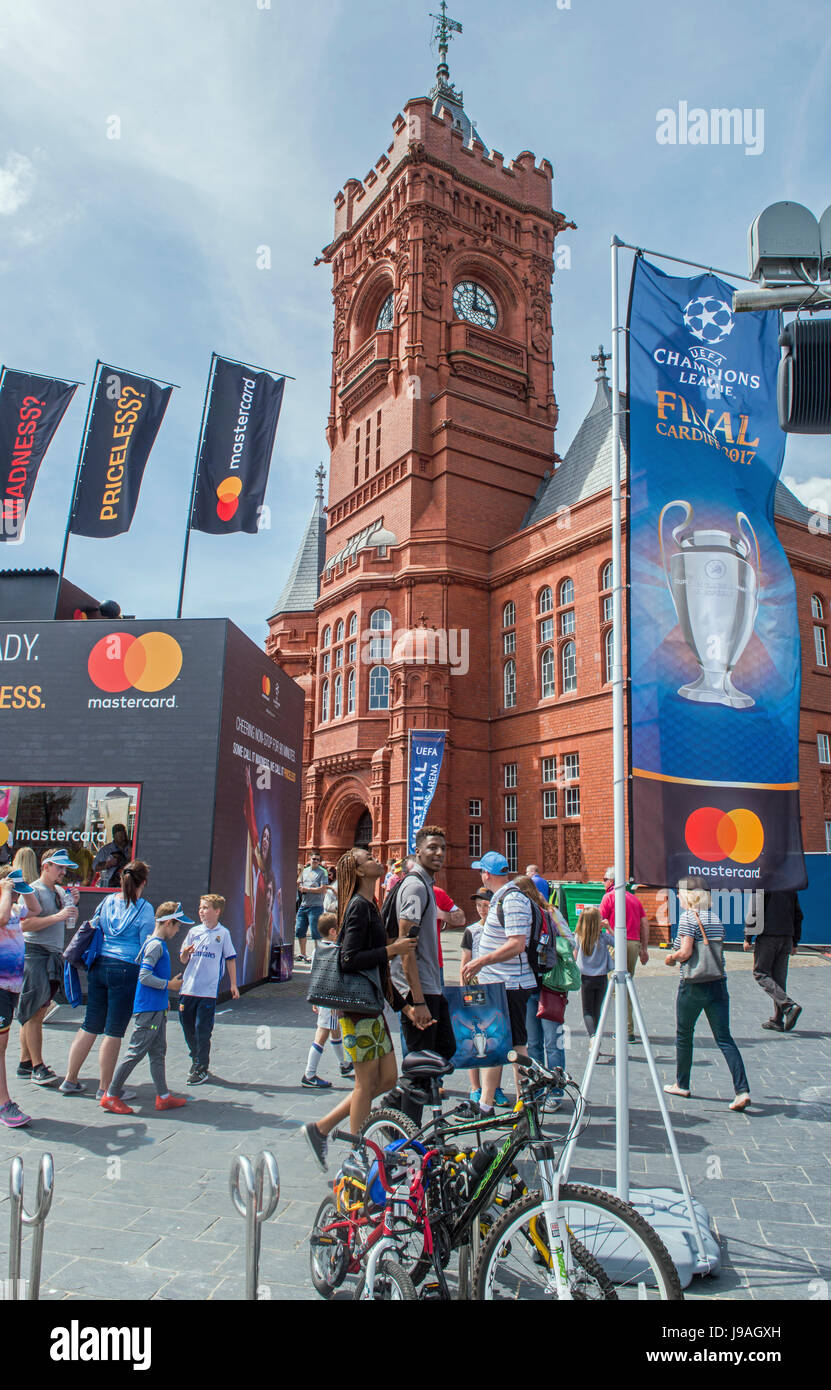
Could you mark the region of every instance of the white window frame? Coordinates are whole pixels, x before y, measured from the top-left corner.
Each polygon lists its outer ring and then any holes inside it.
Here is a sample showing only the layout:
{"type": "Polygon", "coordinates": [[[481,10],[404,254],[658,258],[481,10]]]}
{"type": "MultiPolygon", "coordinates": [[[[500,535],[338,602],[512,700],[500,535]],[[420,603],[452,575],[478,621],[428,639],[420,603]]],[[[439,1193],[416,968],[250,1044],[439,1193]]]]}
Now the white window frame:
{"type": "Polygon", "coordinates": [[[356,707],[356,673],[353,668],[348,672],[347,683],[347,714],[354,714],[356,707]]]}
{"type": "Polygon", "coordinates": [[[824,627],[814,626],[814,639],[815,647],[816,665],[820,667],[827,667],[828,663],[827,656],[827,647],[825,631],[824,627]]]}
{"type": "Polygon", "coordinates": [[[506,789],[515,789],[518,784],[518,767],[517,763],[509,763],[504,765],[504,785],[506,789]]]}
{"type": "Polygon", "coordinates": [[[476,819],[480,819],[482,816],[482,802],[481,798],[473,798],[469,800],[469,817],[476,819]]]}
{"type": "Polygon", "coordinates": [[[551,698],[556,695],[556,663],[554,651],[551,647],[546,647],[541,654],[540,663],[540,687],[542,699],[551,698]]]}
{"type": "Polygon", "coordinates": [[[566,578],[561,583],[559,589],[559,607],[565,607],[574,603],[574,581],[570,578],[566,578]]]}
{"type": "Polygon", "coordinates": [[[811,613],[813,618],[821,620],[824,618],[824,614],[822,601],[819,595],[813,594],[811,597],[811,613]]]}
{"type": "Polygon", "coordinates": [[[516,707],[517,700],[516,679],[516,662],[512,659],[505,663],[503,670],[503,707],[507,709],[516,707]]]}
{"type": "Polygon", "coordinates": [[[557,780],[557,760],[555,755],[551,755],[542,757],[541,766],[541,777],[543,783],[555,783],[557,780]]]}
{"type": "Polygon", "coordinates": [[[329,680],[325,679],[322,684],[321,691],[321,723],[329,721],[329,680]]]}
{"type": "Polygon", "coordinates": [[[511,829],[505,831],[505,857],[508,863],[509,871],[513,873],[517,873],[518,857],[518,831],[511,829]]]}
{"type": "Polygon", "coordinates": [[[516,606],[514,601],[507,601],[503,608],[502,621],[503,628],[507,628],[515,626],[516,622],[516,606]]]}
{"type": "Polygon", "coordinates": [[[557,816],[557,792],[556,787],[547,789],[543,791],[543,819],[555,819],[557,816]]]}
{"type": "Polygon", "coordinates": [[[370,668],[369,677],[369,702],[368,707],[370,711],[389,710],[389,670],[384,664],[378,664],[370,668]],[[381,677],[382,672],[385,678],[385,688],[383,694],[378,689],[379,683],[383,683],[381,677]]]}
{"type": "Polygon", "coordinates": [[[503,634],[503,655],[513,655],[516,651],[516,631],[508,631],[503,634]]]}
{"type": "Polygon", "coordinates": [[[538,612],[541,615],[553,612],[554,607],[553,592],[550,586],[545,586],[540,592],[538,603],[538,612]]]}
{"type": "Polygon", "coordinates": [[[469,826],[469,855],[472,860],[477,860],[481,858],[482,852],[482,825],[472,822],[469,826]]]}
{"type": "Polygon", "coordinates": [[[561,682],[563,694],[574,693],[577,689],[577,667],[576,644],[572,639],[563,644],[561,651],[561,682]]]}
{"type": "Polygon", "coordinates": [[[827,733],[817,733],[818,759],[819,763],[824,765],[831,764],[831,739],[827,733]]]}
{"type": "Polygon", "coordinates": [[[570,782],[579,780],[580,772],[579,753],[569,753],[563,755],[563,782],[570,782]]]}
{"type": "Polygon", "coordinates": [[[825,831],[826,853],[831,853],[831,821],[825,821],[825,831]]]}
{"type": "Polygon", "coordinates": [[[334,680],[333,687],[333,702],[332,719],[339,719],[342,715],[342,675],[337,675],[334,680]]]}
{"type": "Polygon", "coordinates": [[[580,790],[579,786],[570,786],[565,789],[565,816],[571,818],[575,818],[580,816],[580,790]]]}
{"type": "Polygon", "coordinates": [[[539,625],[539,643],[548,643],[554,641],[554,620],[552,616],[541,621],[539,625]]]}
{"type": "Polygon", "coordinates": [[[569,636],[575,632],[575,610],[571,608],[563,611],[560,615],[560,636],[569,636]]]}
{"type": "Polygon", "coordinates": [[[504,796],[504,822],[507,824],[515,824],[517,821],[517,796],[515,792],[504,796]]]}

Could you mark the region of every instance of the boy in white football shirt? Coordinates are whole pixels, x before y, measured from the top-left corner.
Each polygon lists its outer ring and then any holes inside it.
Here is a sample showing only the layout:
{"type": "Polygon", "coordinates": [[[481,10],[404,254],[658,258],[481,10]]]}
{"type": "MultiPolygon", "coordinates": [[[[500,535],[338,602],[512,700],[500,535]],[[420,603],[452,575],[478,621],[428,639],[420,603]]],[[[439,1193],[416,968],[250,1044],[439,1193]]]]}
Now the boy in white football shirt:
{"type": "Polygon", "coordinates": [[[227,965],[232,998],[239,998],[236,976],[236,954],[230,934],[219,920],[226,901],[220,894],[205,894],[200,898],[199,915],[201,926],[190,929],[180,950],[180,960],[185,967],[180,994],[180,1019],[193,1065],[186,1081],[192,1086],[208,1081],[208,1068],[217,994],[227,965]]]}

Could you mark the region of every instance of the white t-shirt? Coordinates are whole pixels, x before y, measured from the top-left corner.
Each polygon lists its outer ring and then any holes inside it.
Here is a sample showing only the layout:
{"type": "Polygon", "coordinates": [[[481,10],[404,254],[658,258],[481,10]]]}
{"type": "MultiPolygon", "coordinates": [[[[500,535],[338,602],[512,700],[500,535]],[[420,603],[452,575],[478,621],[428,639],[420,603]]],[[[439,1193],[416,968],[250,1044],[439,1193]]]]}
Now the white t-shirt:
{"type": "MultiPolygon", "coordinates": [[[[527,945],[533,922],[531,904],[524,894],[510,883],[496,891],[491,901],[488,915],[478,941],[477,959],[497,949],[516,936],[524,936],[527,945]],[[497,908],[500,901],[503,905],[504,928],[500,923],[497,908]]],[[[509,959],[485,966],[479,971],[476,978],[482,983],[504,983],[509,990],[520,988],[534,991],[536,987],[536,981],[528,961],[527,955],[525,951],[509,959]]]]}
{"type": "Polygon", "coordinates": [[[183,972],[183,981],[180,993],[205,998],[216,998],[220,981],[224,973],[226,960],[235,958],[236,954],[230,933],[220,922],[214,928],[208,928],[200,925],[189,930],[182,946],[193,944],[195,948],[183,972]]]}

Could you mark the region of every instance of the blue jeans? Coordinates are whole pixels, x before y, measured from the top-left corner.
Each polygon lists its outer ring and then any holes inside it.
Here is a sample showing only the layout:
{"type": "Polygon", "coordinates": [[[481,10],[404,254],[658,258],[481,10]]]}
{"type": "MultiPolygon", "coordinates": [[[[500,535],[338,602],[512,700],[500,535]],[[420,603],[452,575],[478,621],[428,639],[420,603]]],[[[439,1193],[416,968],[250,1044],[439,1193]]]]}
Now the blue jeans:
{"type": "Polygon", "coordinates": [[[704,1011],[715,1041],[729,1066],[736,1095],[750,1090],[741,1054],[730,1032],[729,1019],[729,998],[726,979],[698,984],[681,981],[678,992],[676,1010],[677,1023],[676,1042],[676,1077],[678,1086],[685,1090],[690,1089],[690,1076],[693,1057],[693,1035],[698,1016],[704,1011]]]}
{"type": "Polygon", "coordinates": [[[88,973],[87,1005],[82,1030],[88,1033],[123,1038],[133,1013],[133,1002],[138,982],[139,965],[112,957],[99,956],[93,963],[88,973]]]}
{"type": "MultiPolygon", "coordinates": [[[[539,1000],[539,990],[534,990],[527,1003],[526,1023],[528,1052],[532,1059],[551,1070],[557,1067],[565,1069],[564,1025],[536,1017],[539,1000]]],[[[563,1090],[554,1090],[550,1093],[557,1099],[563,1096],[563,1090]]]]}
{"type": "Polygon", "coordinates": [[[313,941],[321,940],[318,928],[318,922],[323,910],[321,902],[315,905],[303,903],[296,913],[295,934],[297,939],[304,939],[310,930],[313,941]]]}

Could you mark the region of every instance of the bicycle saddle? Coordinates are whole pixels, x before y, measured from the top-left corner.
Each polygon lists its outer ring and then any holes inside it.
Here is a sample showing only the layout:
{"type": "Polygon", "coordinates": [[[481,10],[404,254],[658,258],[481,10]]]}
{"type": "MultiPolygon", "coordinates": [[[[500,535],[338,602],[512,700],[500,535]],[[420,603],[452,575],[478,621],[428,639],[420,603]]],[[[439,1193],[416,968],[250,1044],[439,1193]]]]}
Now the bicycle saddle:
{"type": "Polygon", "coordinates": [[[431,1050],[423,1050],[408,1053],[403,1059],[401,1071],[405,1077],[422,1078],[426,1079],[435,1078],[449,1074],[455,1069],[441,1054],[431,1050]]]}

